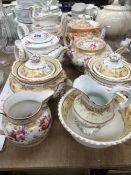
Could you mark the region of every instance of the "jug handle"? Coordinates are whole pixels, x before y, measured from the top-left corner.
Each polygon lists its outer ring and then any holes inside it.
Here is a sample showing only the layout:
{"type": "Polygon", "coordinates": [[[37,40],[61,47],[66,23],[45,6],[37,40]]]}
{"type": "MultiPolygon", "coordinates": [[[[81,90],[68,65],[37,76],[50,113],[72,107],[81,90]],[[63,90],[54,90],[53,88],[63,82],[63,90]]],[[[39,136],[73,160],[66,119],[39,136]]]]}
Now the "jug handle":
{"type": "Polygon", "coordinates": [[[21,23],[21,25],[20,23],[17,27],[18,36],[20,40],[21,39],[28,35],[29,34],[29,30],[27,26],[26,25],[21,23]]]}
{"type": "Polygon", "coordinates": [[[128,98],[126,102],[122,102],[116,105],[114,110],[116,111],[120,109],[123,109],[131,105],[131,88],[117,86],[111,89],[113,90],[109,91],[111,92],[113,96],[111,97],[115,97],[117,94],[115,93],[121,92],[125,92],[127,97],[128,98]]]}

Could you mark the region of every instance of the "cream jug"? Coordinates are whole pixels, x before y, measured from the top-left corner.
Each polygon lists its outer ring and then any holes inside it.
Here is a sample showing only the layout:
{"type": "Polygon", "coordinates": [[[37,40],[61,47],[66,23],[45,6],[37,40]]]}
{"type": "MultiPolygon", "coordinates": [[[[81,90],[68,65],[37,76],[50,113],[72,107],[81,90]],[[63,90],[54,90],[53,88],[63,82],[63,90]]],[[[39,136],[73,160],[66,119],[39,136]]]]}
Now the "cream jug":
{"type": "Polygon", "coordinates": [[[19,92],[8,97],[4,103],[3,108],[3,113],[2,111],[3,117],[3,122],[2,120],[3,128],[4,132],[7,138],[16,144],[20,146],[33,146],[39,143],[45,139],[48,133],[51,126],[52,120],[51,112],[49,108],[46,103],[50,97],[54,94],[54,90],[46,89],[48,90],[44,90],[41,92],[36,92],[26,91],[19,92]]]}
{"type": "MultiPolygon", "coordinates": [[[[116,112],[120,109],[126,108],[126,107],[130,106],[131,102],[131,88],[116,86],[109,91],[103,86],[94,81],[92,78],[87,75],[82,75],[74,81],[73,87],[81,91],[81,95],[77,97],[74,101],[73,109],[73,113],[74,113],[78,122],[78,124],[81,129],[85,134],[92,135],[98,132],[103,128],[101,127],[106,127],[109,123],[113,121],[116,112]],[[128,100],[124,103],[117,104],[116,106],[113,105],[113,101],[115,97],[116,97],[118,92],[123,92],[127,94],[128,100]]],[[[115,128],[111,128],[114,130],[114,135],[115,133],[115,128]]],[[[119,124],[117,128],[121,127],[119,124]]]]}

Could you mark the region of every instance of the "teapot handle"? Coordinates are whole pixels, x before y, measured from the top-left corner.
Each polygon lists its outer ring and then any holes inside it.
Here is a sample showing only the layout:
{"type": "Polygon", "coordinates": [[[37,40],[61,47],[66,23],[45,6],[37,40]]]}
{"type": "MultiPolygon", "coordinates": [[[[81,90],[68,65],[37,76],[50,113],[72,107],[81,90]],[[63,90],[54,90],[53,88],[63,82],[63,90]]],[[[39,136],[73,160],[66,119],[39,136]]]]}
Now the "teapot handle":
{"type": "Polygon", "coordinates": [[[116,86],[113,88],[112,89],[110,92],[111,92],[114,98],[116,95],[116,93],[121,92],[125,92],[127,97],[128,97],[128,100],[125,102],[120,103],[117,105],[116,105],[114,110],[117,111],[117,110],[125,108],[131,105],[131,88],[116,86]]]}
{"type": "Polygon", "coordinates": [[[68,24],[71,20],[71,16],[70,18],[67,14],[67,17],[66,15],[62,21],[62,25],[63,35],[63,40],[64,44],[66,47],[70,47],[72,44],[71,40],[69,44],[68,44],[66,39],[66,35],[68,26],[68,24]]]}
{"type": "Polygon", "coordinates": [[[20,40],[16,40],[15,43],[14,52],[16,60],[20,60],[25,61],[26,59],[26,55],[24,50],[22,46],[22,44],[20,40]]]}
{"type": "Polygon", "coordinates": [[[100,9],[96,6],[93,6],[90,11],[90,14],[89,14],[91,17],[91,12],[94,8],[97,12],[96,17],[100,9]]]}
{"type": "Polygon", "coordinates": [[[29,15],[30,19],[32,22],[33,24],[35,20],[36,17],[37,19],[37,11],[40,11],[41,8],[39,7],[43,7],[42,6],[41,2],[40,4],[36,4],[30,7],[29,10],[29,15]]]}
{"type": "Polygon", "coordinates": [[[119,48],[114,52],[119,54],[128,53],[129,51],[129,49],[124,47],[121,47],[119,48]]]}
{"type": "Polygon", "coordinates": [[[28,35],[29,34],[29,30],[27,26],[24,24],[20,23],[17,28],[17,32],[18,32],[19,39],[21,39],[28,35]]]}

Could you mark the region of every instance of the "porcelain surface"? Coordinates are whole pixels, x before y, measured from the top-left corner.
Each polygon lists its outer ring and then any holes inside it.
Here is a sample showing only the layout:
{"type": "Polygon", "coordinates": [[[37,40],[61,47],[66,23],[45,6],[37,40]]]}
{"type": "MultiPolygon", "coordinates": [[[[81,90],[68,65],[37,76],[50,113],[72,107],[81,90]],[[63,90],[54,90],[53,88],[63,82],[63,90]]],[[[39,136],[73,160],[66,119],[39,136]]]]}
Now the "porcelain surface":
{"type": "Polygon", "coordinates": [[[38,62],[34,62],[37,61],[37,60],[31,60],[31,59],[27,61],[23,62],[24,61],[15,61],[12,67],[12,74],[21,81],[26,82],[24,83],[29,83],[33,84],[42,83],[48,81],[49,81],[54,78],[55,78],[59,75],[62,70],[62,68],[60,62],[56,59],[51,59],[48,57],[41,57],[43,58],[39,58],[38,57],[38,62]]]}
{"type": "Polygon", "coordinates": [[[84,3],[75,3],[72,7],[72,11],[73,13],[77,13],[84,12],[86,8],[86,4],[84,3]]]}
{"type": "MultiPolygon", "coordinates": [[[[72,46],[71,52],[72,56],[71,60],[72,64],[82,71],[83,72],[84,72],[84,68],[90,59],[94,59],[92,58],[96,57],[96,59],[100,57],[106,57],[107,55],[112,53],[110,49],[110,46],[108,45],[107,44],[104,48],[105,43],[103,43],[103,49],[102,49],[95,51],[85,51],[77,49],[76,48],[72,46]]],[[[92,41],[91,39],[88,40],[92,41]]]]}
{"type": "MultiPolygon", "coordinates": [[[[115,114],[114,118],[107,125],[93,135],[92,134],[90,135],[84,134],[80,127],[79,128],[77,120],[75,116],[76,115],[72,115],[72,105],[74,104],[74,100],[79,96],[80,96],[80,91],[78,91],[75,89],[71,89],[63,96],[59,103],[58,110],[59,118],[62,124],[67,131],[72,135],[75,140],[84,145],[89,147],[96,148],[101,148],[108,147],[114,145],[120,144],[126,141],[131,138],[131,130],[130,126],[131,120],[129,116],[130,116],[131,111],[131,107],[126,108],[116,113],[115,114]],[[115,127],[116,125],[120,127],[115,127]],[[110,132],[107,131],[111,130],[110,131],[110,132]]],[[[121,101],[126,101],[126,99],[123,95],[119,94],[112,103],[115,104],[119,103],[121,101]]]]}
{"type": "Polygon", "coordinates": [[[95,20],[97,15],[98,9],[98,7],[93,4],[87,4],[87,6],[85,12],[87,14],[93,17],[94,21],[95,20]]]}
{"type": "Polygon", "coordinates": [[[18,27],[18,32],[19,38],[22,40],[16,40],[15,43],[15,55],[16,59],[19,59],[24,60],[31,56],[31,54],[34,54],[42,56],[46,55],[50,55],[55,58],[58,58],[61,62],[64,60],[63,56],[67,49],[67,47],[62,46],[59,42],[60,40],[61,39],[56,36],[47,32],[42,29],[33,31],[30,32],[28,28],[23,24],[19,24],[18,27]]]}
{"type": "Polygon", "coordinates": [[[99,84],[90,77],[91,76],[85,75],[83,75],[74,80],[73,87],[81,91],[81,95],[77,97],[74,101],[73,108],[74,114],[76,117],[80,126],[85,134],[93,134],[99,130],[103,128],[102,127],[107,125],[107,123],[113,119],[115,114],[117,111],[126,107],[130,106],[131,102],[131,89],[120,85],[115,87],[110,90],[108,90],[103,86],[99,84]],[[117,104],[116,106],[111,104],[114,98],[115,98],[118,92],[122,92],[122,91],[126,93],[128,99],[126,103],[117,104]]]}
{"type": "Polygon", "coordinates": [[[131,16],[131,7],[126,5],[127,6],[121,6],[118,1],[119,0],[115,0],[113,4],[112,5],[108,5],[103,8],[105,9],[99,10],[98,11],[98,15],[97,13],[96,21],[100,23],[103,26],[109,26],[109,28],[107,28],[106,35],[106,36],[111,37],[117,37],[126,34],[131,27],[130,21],[129,23],[131,16]]]}
{"type": "MultiPolygon", "coordinates": [[[[34,26],[38,26],[38,25],[42,27],[44,31],[45,30],[48,31],[50,33],[54,34],[54,33],[58,36],[59,36],[61,32],[62,33],[63,28],[62,27],[62,13],[58,6],[58,4],[54,5],[50,4],[51,5],[45,4],[41,2],[41,4],[33,5],[30,9],[30,15],[32,22],[34,26]]],[[[48,3],[47,1],[46,3],[48,3]]]]}
{"type": "Polygon", "coordinates": [[[100,38],[101,33],[101,29],[99,23],[96,22],[91,20],[86,20],[85,18],[83,19],[72,20],[68,23],[66,31],[66,35],[71,39],[72,39],[76,36],[80,36],[83,37],[85,36],[90,37],[92,38],[93,36],[97,37],[99,36],[100,38]]]}
{"type": "Polygon", "coordinates": [[[78,49],[82,51],[89,52],[98,52],[105,49],[106,44],[103,40],[99,38],[95,38],[95,36],[93,39],[89,39],[85,37],[78,37],[80,38],[75,38],[74,41],[74,46],[77,50],[78,49]]]}
{"type": "Polygon", "coordinates": [[[51,126],[52,120],[51,112],[49,108],[46,103],[49,98],[53,95],[54,91],[49,89],[46,90],[42,92],[31,92],[29,91],[25,92],[25,91],[18,93],[12,95],[12,96],[8,97],[4,103],[3,110],[3,122],[2,120],[3,129],[5,133],[6,137],[14,143],[20,146],[33,146],[39,143],[45,139],[48,133],[51,126]]]}
{"type": "Polygon", "coordinates": [[[118,83],[118,84],[123,83],[130,83],[131,79],[131,65],[125,61],[121,59],[119,60],[111,61],[110,58],[111,55],[108,56],[110,57],[103,58],[93,59],[89,60],[88,65],[85,69],[86,72],[90,72],[93,76],[101,82],[105,83],[106,84],[110,84],[114,85],[118,83]],[[88,70],[89,67],[89,71],[88,70]]]}
{"type": "Polygon", "coordinates": [[[37,91],[41,91],[49,88],[54,90],[55,92],[56,93],[52,96],[55,97],[53,98],[58,97],[64,93],[66,85],[67,85],[67,77],[64,71],[61,66],[60,62],[56,59],[51,59],[47,57],[43,57],[42,59],[41,57],[41,62],[33,63],[32,64],[31,60],[25,61],[15,61],[12,67],[12,72],[10,78],[10,85],[11,89],[13,92],[17,92],[25,90],[37,91]]]}

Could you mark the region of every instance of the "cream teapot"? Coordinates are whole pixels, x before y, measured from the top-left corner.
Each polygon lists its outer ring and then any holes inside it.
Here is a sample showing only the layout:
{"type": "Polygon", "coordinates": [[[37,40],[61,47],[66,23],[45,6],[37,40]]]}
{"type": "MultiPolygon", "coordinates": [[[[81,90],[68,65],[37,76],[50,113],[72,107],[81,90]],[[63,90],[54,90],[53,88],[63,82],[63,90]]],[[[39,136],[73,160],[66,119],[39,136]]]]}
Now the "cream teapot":
{"type": "Polygon", "coordinates": [[[46,55],[47,55],[53,58],[57,58],[58,59],[62,62],[63,60],[63,56],[65,53],[67,49],[68,48],[63,46],[59,43],[60,39],[58,37],[43,30],[35,30],[31,32],[29,32],[29,29],[23,24],[19,24],[18,27],[18,35],[20,39],[21,40],[16,40],[15,45],[15,55],[16,59],[26,59],[31,56],[29,55],[36,54],[41,56],[46,55]]]}
{"type": "Polygon", "coordinates": [[[131,28],[131,21],[130,23],[131,15],[131,7],[127,5],[123,6],[120,5],[118,0],[115,0],[113,4],[112,5],[108,5],[103,8],[105,9],[99,10],[98,11],[98,15],[97,13],[96,21],[100,23],[103,26],[110,26],[106,31],[106,36],[111,37],[115,37],[123,35],[127,33],[131,28]]]}
{"type": "Polygon", "coordinates": [[[54,90],[48,89],[41,92],[39,92],[23,91],[12,95],[8,97],[4,103],[3,108],[3,119],[2,123],[4,132],[7,138],[11,141],[20,146],[33,146],[43,141],[46,137],[51,127],[52,121],[51,111],[50,110],[47,104],[48,99],[54,94],[54,90]]]}
{"type": "Polygon", "coordinates": [[[104,86],[100,85],[87,75],[82,75],[74,81],[73,87],[81,91],[81,95],[77,96],[74,102],[72,110],[73,115],[75,115],[76,120],[79,128],[80,128],[82,132],[92,138],[99,139],[97,138],[106,139],[113,139],[113,137],[118,137],[119,133],[124,130],[122,129],[124,128],[123,123],[119,118],[117,114],[119,109],[123,109],[131,105],[131,88],[124,87],[120,86],[117,86],[108,91],[104,86]],[[116,98],[118,92],[125,92],[128,98],[127,98],[126,102],[122,103],[119,103],[115,106],[113,103],[113,99],[116,98]],[[111,131],[109,134],[109,127],[111,131]],[[117,127],[116,128],[113,126],[117,125],[117,127]]]}

